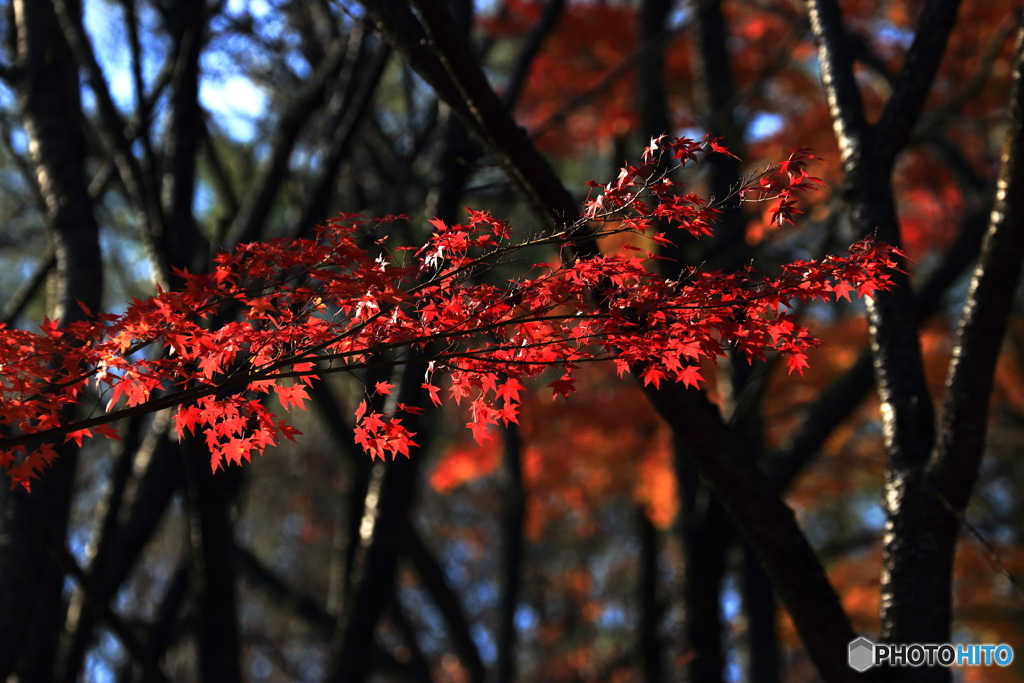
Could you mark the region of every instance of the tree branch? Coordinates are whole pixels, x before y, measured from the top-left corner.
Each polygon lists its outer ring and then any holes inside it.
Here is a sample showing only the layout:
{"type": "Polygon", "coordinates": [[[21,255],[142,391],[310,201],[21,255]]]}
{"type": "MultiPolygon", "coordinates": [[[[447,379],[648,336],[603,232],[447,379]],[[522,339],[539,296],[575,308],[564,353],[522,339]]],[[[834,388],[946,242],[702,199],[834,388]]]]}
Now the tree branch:
{"type": "Polygon", "coordinates": [[[368,113],[391,53],[391,46],[382,43],[375,52],[368,66],[357,74],[353,72],[349,85],[356,84],[356,87],[347,87],[335,117],[336,121],[326,128],[332,133],[329,145],[324,157],[320,176],[315,182],[308,196],[300,218],[291,228],[290,234],[301,237],[307,235],[315,225],[326,218],[327,208],[341,163],[347,154],[352,141],[368,113]]]}
{"type": "Polygon", "coordinates": [[[570,224],[578,218],[578,207],[549,164],[536,150],[525,133],[510,117],[466,45],[457,39],[451,17],[446,8],[435,0],[423,0],[417,3],[423,27],[406,4],[398,0],[381,0],[363,3],[368,15],[389,42],[401,52],[408,62],[435,90],[441,99],[447,102],[481,144],[499,163],[519,195],[542,224],[557,227],[570,224]]]}
{"type": "Polygon", "coordinates": [[[339,43],[331,46],[300,94],[288,107],[279,122],[272,142],[269,158],[261,167],[229,229],[227,248],[239,243],[248,243],[258,239],[278,192],[288,173],[288,163],[298,138],[314,111],[322,104],[328,82],[338,76],[348,60],[351,70],[349,77],[353,79],[355,67],[363,61],[367,34],[363,31],[361,22],[355,22],[348,48],[339,43]]]}
{"type": "Polygon", "coordinates": [[[983,453],[988,423],[989,401],[980,399],[991,394],[995,368],[1006,330],[1008,319],[1020,279],[1021,264],[1024,259],[1024,83],[1024,28],[1018,34],[1008,130],[1004,141],[996,201],[980,258],[975,270],[959,326],[943,399],[937,443],[929,464],[929,474],[935,488],[957,512],[963,512],[969,499],[983,453]]]}
{"type": "Polygon", "coordinates": [[[466,668],[471,682],[478,683],[484,681],[486,670],[470,631],[470,626],[457,593],[450,587],[440,564],[434,555],[427,547],[414,526],[410,521],[407,532],[407,542],[405,550],[417,573],[432,596],[443,616],[448,627],[448,633],[462,664],[466,668]]]}
{"type": "MultiPolygon", "coordinates": [[[[143,238],[157,281],[162,287],[169,288],[169,264],[156,243],[156,237],[163,229],[163,218],[159,210],[159,202],[146,182],[137,159],[131,151],[131,144],[125,132],[125,124],[113,101],[108,85],[81,22],[81,14],[70,12],[65,0],[52,0],[64,36],[80,66],[87,72],[91,89],[95,93],[104,133],[110,141],[121,180],[132,202],[143,218],[143,238]]],[[[147,124],[144,120],[139,122],[141,129],[147,124]]]]}
{"type": "Polygon", "coordinates": [[[502,98],[502,102],[507,111],[512,112],[526,83],[530,68],[549,34],[556,28],[563,13],[565,5],[565,0],[548,0],[540,18],[527,35],[515,62],[505,91],[502,98]]]}
{"type": "Polygon", "coordinates": [[[171,683],[142,643],[138,639],[127,624],[110,608],[106,601],[100,598],[91,580],[77,563],[65,547],[55,545],[50,547],[50,554],[63,571],[72,577],[78,584],[91,608],[114,634],[132,657],[142,664],[148,675],[153,676],[159,683],[171,683]]]}
{"type": "Polygon", "coordinates": [[[877,131],[873,141],[875,152],[883,169],[891,169],[896,156],[908,143],[913,128],[920,118],[921,112],[945,52],[949,36],[955,24],[957,13],[961,0],[929,0],[919,16],[914,40],[907,54],[892,95],[887,102],[882,116],[876,126],[877,131]]]}
{"type": "MultiPolygon", "coordinates": [[[[822,446],[824,442],[860,403],[872,385],[872,362],[870,349],[865,349],[849,369],[825,389],[815,402],[806,409],[804,419],[785,445],[769,456],[766,475],[776,490],[783,492],[788,489],[822,446]]],[[[939,309],[944,295],[967,268],[980,250],[989,211],[987,207],[972,212],[963,218],[957,239],[947,250],[942,261],[915,292],[914,301],[919,325],[923,324],[939,309]]]]}
{"type": "Polygon", "coordinates": [[[773,490],[752,461],[742,453],[716,407],[700,392],[687,390],[680,385],[667,385],[660,389],[647,391],[648,396],[659,413],[668,421],[676,435],[684,441],[706,480],[715,491],[737,525],[750,542],[771,578],[775,591],[791,616],[801,640],[823,679],[831,683],[872,681],[871,671],[859,675],[847,665],[846,654],[847,646],[856,636],[834,590],[808,541],[801,530],[792,511],[773,490]]]}
{"type": "Polygon", "coordinates": [[[0,320],[1,325],[11,325],[20,316],[27,306],[44,285],[49,274],[56,265],[56,253],[52,242],[47,248],[32,274],[18,288],[5,305],[0,320]]]}
{"type": "Polygon", "coordinates": [[[239,572],[281,607],[295,614],[326,636],[330,636],[334,631],[336,620],[323,606],[322,600],[318,600],[295,589],[277,576],[269,569],[248,549],[236,545],[233,557],[239,572]]]}
{"type": "Polygon", "coordinates": [[[853,59],[843,23],[840,9],[837,0],[807,0],[812,29],[817,41],[821,75],[825,87],[835,134],[839,143],[843,164],[849,174],[851,165],[859,165],[869,131],[859,87],[854,76],[853,59]]]}

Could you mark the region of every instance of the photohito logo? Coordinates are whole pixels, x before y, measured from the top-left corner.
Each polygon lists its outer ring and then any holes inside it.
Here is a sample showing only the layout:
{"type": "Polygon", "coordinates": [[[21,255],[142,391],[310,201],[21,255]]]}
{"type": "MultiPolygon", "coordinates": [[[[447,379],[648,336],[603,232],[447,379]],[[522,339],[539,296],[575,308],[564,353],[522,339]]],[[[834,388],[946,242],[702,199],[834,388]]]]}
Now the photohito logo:
{"type": "Polygon", "coordinates": [[[1014,657],[1014,652],[1011,646],[1005,644],[993,645],[970,644],[876,644],[861,636],[849,643],[848,656],[849,666],[859,672],[865,671],[873,666],[911,667],[924,666],[1010,666],[1014,657]]]}

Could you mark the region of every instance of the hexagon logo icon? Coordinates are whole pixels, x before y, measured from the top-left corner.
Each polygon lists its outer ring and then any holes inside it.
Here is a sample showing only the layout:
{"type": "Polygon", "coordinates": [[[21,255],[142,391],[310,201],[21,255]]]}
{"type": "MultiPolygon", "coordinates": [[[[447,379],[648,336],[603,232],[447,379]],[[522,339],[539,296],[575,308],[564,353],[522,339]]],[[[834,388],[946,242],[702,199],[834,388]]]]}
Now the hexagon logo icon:
{"type": "Polygon", "coordinates": [[[873,666],[874,662],[874,644],[863,636],[850,642],[849,646],[848,661],[850,667],[859,672],[865,671],[873,666]]]}

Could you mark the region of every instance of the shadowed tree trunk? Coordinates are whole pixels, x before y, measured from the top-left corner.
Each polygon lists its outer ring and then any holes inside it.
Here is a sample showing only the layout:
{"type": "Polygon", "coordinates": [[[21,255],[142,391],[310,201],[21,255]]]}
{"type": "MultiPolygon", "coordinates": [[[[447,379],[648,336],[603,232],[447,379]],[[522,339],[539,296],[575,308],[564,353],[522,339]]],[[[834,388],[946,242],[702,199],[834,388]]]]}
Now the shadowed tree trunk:
{"type": "Polygon", "coordinates": [[[662,641],[660,634],[661,619],[663,614],[663,604],[659,595],[659,564],[660,546],[658,529],[649,518],[646,511],[642,506],[638,506],[636,516],[641,538],[641,552],[639,560],[638,584],[640,599],[640,610],[638,636],[638,653],[645,681],[649,683],[659,683],[663,680],[662,641]]]}
{"type": "MultiPolygon", "coordinates": [[[[387,606],[408,521],[408,513],[415,496],[420,459],[415,449],[411,458],[375,463],[366,495],[364,510],[359,529],[359,547],[349,582],[354,588],[339,620],[332,646],[332,653],[325,680],[332,683],[357,683],[364,680],[370,671],[376,623],[387,606]]],[[[388,397],[414,407],[419,404],[424,365],[399,366],[400,379],[394,382],[400,387],[396,396],[388,397]]],[[[419,427],[420,420],[411,415],[404,424],[418,435],[417,441],[422,443],[425,436],[419,427]]],[[[394,410],[389,401],[388,410],[394,410]]]]}
{"type": "Polygon", "coordinates": [[[724,678],[725,656],[722,643],[724,626],[722,620],[721,599],[725,569],[725,553],[732,540],[732,527],[710,489],[701,482],[691,455],[684,444],[676,443],[675,465],[682,498],[679,526],[685,555],[682,586],[685,624],[684,628],[688,679],[694,683],[720,683],[724,678]]]}
{"type": "MultiPolygon", "coordinates": [[[[200,678],[205,683],[241,683],[241,659],[235,590],[236,584],[233,561],[234,534],[229,509],[240,484],[240,473],[234,470],[218,473],[211,472],[209,451],[201,438],[191,438],[180,445],[185,473],[190,567],[189,590],[191,611],[195,619],[200,678]]],[[[201,0],[174,0],[164,13],[173,42],[174,65],[169,119],[162,172],[162,200],[166,221],[161,239],[169,264],[195,272],[204,272],[209,256],[209,243],[198,231],[194,214],[196,168],[204,127],[199,101],[199,60],[205,40],[205,2],[201,0]]],[[[181,285],[179,278],[172,278],[172,287],[181,285]]]]}
{"type": "MultiPolygon", "coordinates": [[[[76,298],[94,311],[101,307],[102,271],[97,228],[84,174],[86,142],[82,134],[78,73],[61,36],[51,4],[19,0],[14,5],[18,74],[16,88],[38,182],[43,198],[56,252],[56,266],[50,312],[63,326],[84,317],[76,298]]],[[[64,576],[49,555],[49,547],[63,548],[66,542],[68,513],[78,450],[72,443],[57,446],[60,457],[30,493],[20,488],[6,495],[3,523],[0,527],[0,591],[0,680],[5,680],[16,669],[22,681],[51,681],[64,610],[61,594],[64,576]]],[[[71,3],[73,12],[81,9],[71,3]]]]}
{"type": "Polygon", "coordinates": [[[503,565],[499,613],[497,679],[500,683],[511,683],[515,680],[516,640],[516,627],[515,618],[520,596],[524,548],[523,526],[525,515],[525,492],[523,486],[522,463],[522,445],[517,424],[508,424],[504,430],[504,442],[506,485],[502,500],[501,518],[503,565]]]}

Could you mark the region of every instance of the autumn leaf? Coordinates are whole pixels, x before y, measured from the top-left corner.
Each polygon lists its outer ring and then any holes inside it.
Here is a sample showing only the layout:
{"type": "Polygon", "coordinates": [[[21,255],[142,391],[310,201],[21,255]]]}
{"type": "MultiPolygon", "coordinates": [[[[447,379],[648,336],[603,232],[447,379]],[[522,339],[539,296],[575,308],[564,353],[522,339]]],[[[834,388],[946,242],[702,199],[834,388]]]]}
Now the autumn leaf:
{"type": "Polygon", "coordinates": [[[665,373],[653,365],[650,365],[641,375],[644,386],[654,385],[655,389],[660,388],[660,384],[665,375],[665,373]]]}
{"type": "Polygon", "coordinates": [[[304,386],[297,384],[290,387],[276,386],[275,391],[282,405],[287,411],[293,406],[302,410],[304,401],[310,399],[304,386]]]}
{"type": "Polygon", "coordinates": [[[420,387],[428,390],[432,403],[436,406],[441,406],[442,402],[439,395],[439,388],[431,384],[423,383],[420,387]]]}
{"type": "Polygon", "coordinates": [[[570,392],[575,392],[574,384],[575,380],[569,375],[564,375],[546,386],[553,388],[552,395],[552,400],[556,399],[559,394],[568,399],[570,392]]]}

